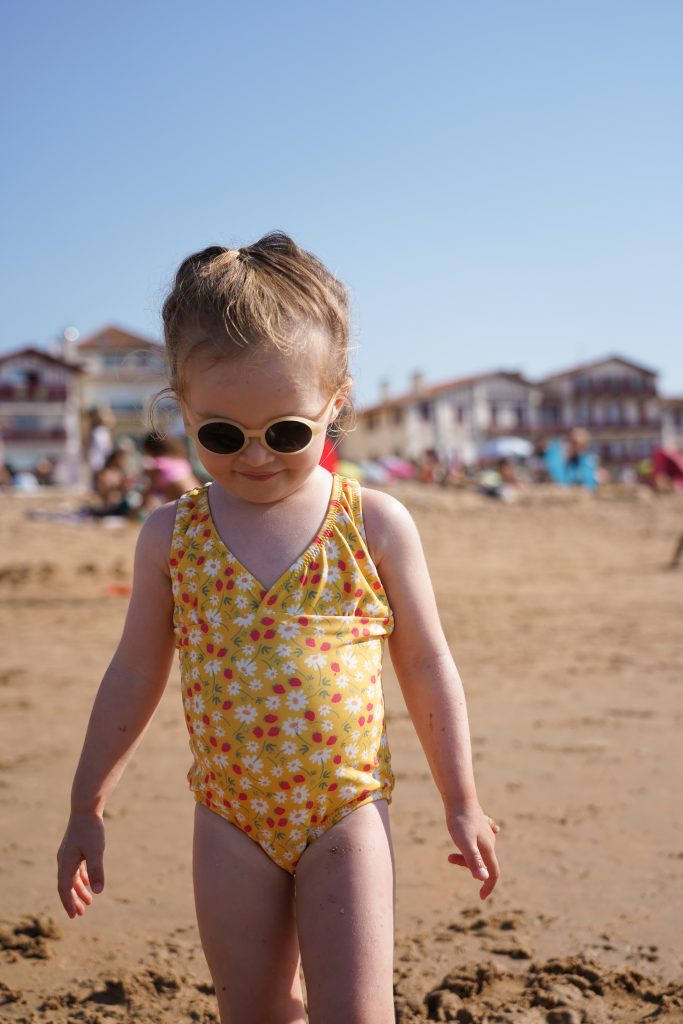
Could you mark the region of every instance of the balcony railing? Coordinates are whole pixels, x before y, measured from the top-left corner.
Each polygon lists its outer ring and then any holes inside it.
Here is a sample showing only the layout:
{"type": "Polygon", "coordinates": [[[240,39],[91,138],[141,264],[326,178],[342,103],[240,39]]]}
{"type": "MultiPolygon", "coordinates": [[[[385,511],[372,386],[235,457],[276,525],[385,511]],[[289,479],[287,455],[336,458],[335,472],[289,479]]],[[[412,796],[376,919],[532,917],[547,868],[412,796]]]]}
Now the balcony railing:
{"type": "Polygon", "coordinates": [[[64,386],[39,386],[33,387],[22,385],[14,385],[0,382],[0,401],[9,401],[64,402],[68,396],[68,389],[64,386]]]}
{"type": "Polygon", "coordinates": [[[67,437],[67,432],[63,427],[45,428],[25,428],[8,426],[1,431],[4,442],[30,442],[34,443],[47,442],[64,442],[67,437]]]}
{"type": "Polygon", "coordinates": [[[608,397],[622,397],[651,396],[656,394],[656,383],[646,380],[623,378],[625,379],[610,379],[590,381],[577,381],[572,384],[571,393],[573,398],[608,397]]]}

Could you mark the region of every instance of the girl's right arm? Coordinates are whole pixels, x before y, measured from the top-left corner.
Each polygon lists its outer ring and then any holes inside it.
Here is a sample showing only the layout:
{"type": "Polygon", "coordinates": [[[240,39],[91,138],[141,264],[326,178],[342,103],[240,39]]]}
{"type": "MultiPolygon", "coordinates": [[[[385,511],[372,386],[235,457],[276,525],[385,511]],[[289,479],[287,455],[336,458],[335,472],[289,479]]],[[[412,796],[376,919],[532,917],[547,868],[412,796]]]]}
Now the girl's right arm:
{"type": "Polygon", "coordinates": [[[145,521],[137,542],[132,593],[121,640],[101,683],[93,706],[82,751],[72,787],[70,819],[58,853],[58,892],[63,905],[69,917],[81,916],[92,902],[92,892],[100,893],[104,886],[103,860],[104,842],[103,812],[106,804],[151,719],[164,691],[174,653],[173,602],[168,563],[175,516],[175,503],[158,509],[145,521]]]}

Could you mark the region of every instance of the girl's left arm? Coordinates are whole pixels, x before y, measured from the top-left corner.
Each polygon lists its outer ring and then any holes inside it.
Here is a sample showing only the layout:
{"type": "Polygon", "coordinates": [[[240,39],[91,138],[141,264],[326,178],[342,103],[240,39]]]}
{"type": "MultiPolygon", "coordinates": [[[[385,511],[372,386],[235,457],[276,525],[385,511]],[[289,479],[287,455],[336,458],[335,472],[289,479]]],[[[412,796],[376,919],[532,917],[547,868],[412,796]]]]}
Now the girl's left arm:
{"type": "Polygon", "coordinates": [[[381,492],[363,489],[364,517],[369,547],[393,611],[395,624],[389,643],[391,658],[409,712],[444,804],[448,829],[460,853],[449,855],[449,861],[468,867],[474,878],[484,883],[480,891],[481,898],[486,899],[494,889],[500,873],[495,853],[495,835],[499,830],[497,824],[482,810],[477,797],[472,764],[470,737],[464,690],[441,626],[432,585],[418,532],[410,514],[397,500],[381,492]]]}

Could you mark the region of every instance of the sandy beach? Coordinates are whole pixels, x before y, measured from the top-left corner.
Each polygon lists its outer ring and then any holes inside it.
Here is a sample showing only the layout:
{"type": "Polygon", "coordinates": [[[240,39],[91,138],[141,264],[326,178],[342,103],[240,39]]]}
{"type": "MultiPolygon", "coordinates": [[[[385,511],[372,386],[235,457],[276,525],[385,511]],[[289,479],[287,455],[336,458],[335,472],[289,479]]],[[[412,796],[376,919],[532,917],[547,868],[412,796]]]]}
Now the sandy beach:
{"type": "MultiPolygon", "coordinates": [[[[504,878],[484,906],[468,873],[446,862],[451,848],[440,803],[389,665],[385,675],[388,728],[397,783],[392,811],[398,877],[396,981],[397,1020],[569,1024],[683,1020],[683,825],[680,802],[683,659],[683,573],[663,569],[683,525],[683,499],[615,490],[600,495],[535,493],[509,506],[480,497],[406,485],[395,492],[411,509],[421,531],[448,639],[467,688],[480,799],[502,826],[498,849],[504,878]]],[[[138,527],[44,522],[26,515],[32,509],[59,506],[57,498],[0,496],[0,599],[3,619],[0,694],[2,841],[0,931],[0,1020],[20,1024],[39,1022],[217,1022],[216,1006],[195,927],[190,870],[193,801],[184,781],[190,757],[181,711],[177,668],[151,726],[107,811],[106,888],[84,919],[69,921],[59,904],[55,884],[55,854],[66,822],[69,788],[95,689],[120,636],[138,527]]]]}

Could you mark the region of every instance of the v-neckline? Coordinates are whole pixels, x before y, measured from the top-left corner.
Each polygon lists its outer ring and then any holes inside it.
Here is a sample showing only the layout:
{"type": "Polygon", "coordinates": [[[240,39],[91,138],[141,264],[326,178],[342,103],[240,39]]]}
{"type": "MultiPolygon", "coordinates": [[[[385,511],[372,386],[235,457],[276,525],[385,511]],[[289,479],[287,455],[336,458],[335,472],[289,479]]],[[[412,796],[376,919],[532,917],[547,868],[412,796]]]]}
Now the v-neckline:
{"type": "Polygon", "coordinates": [[[270,587],[266,587],[233,552],[221,535],[214,518],[209,495],[211,484],[204,485],[203,494],[208,520],[215,542],[222,547],[239,569],[251,579],[254,587],[258,589],[261,602],[280,588],[283,582],[295,571],[301,571],[313,558],[315,551],[323,547],[325,532],[335,519],[339,505],[339,498],[343,479],[334,472],[330,496],[325,515],[317,531],[306,547],[280,575],[270,587]]]}

